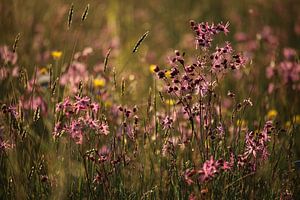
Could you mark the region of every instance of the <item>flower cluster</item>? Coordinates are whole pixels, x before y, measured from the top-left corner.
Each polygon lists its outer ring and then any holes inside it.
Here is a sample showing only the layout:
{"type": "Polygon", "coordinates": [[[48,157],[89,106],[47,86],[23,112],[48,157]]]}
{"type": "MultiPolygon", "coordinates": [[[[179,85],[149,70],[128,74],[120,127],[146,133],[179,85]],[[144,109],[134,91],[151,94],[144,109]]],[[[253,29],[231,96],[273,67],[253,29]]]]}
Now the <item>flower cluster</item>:
{"type": "Polygon", "coordinates": [[[173,119],[168,116],[166,116],[162,121],[161,123],[163,128],[163,130],[167,130],[172,128],[173,120],[173,119]]]}
{"type": "Polygon", "coordinates": [[[243,167],[250,164],[252,166],[252,170],[256,171],[256,167],[257,163],[262,161],[267,160],[267,159],[269,155],[268,151],[267,146],[270,140],[271,139],[270,134],[274,128],[272,122],[273,121],[267,121],[264,126],[263,130],[256,135],[252,131],[248,133],[247,134],[245,140],[245,150],[243,154],[238,155],[238,165],[239,167],[243,167]]]}
{"type": "Polygon", "coordinates": [[[56,112],[61,114],[60,119],[56,124],[54,128],[54,137],[58,137],[64,132],[68,133],[71,138],[78,144],[82,144],[83,140],[84,133],[90,130],[94,131],[99,134],[105,135],[109,135],[109,128],[106,122],[102,122],[96,118],[99,107],[98,103],[92,103],[89,97],[86,96],[84,97],[75,96],[75,100],[76,101],[72,102],[69,97],[65,98],[63,102],[58,103],[56,106],[56,112]]]}
{"type": "Polygon", "coordinates": [[[118,109],[119,112],[122,113],[123,117],[122,116],[123,120],[122,125],[124,131],[130,139],[134,140],[136,138],[137,126],[139,121],[139,117],[135,114],[137,114],[137,107],[135,106],[131,109],[125,107],[119,106],[118,109]]]}
{"type": "Polygon", "coordinates": [[[98,163],[96,164],[100,164],[104,162],[112,160],[111,159],[111,150],[105,145],[100,148],[102,149],[96,150],[92,150],[87,152],[86,154],[87,158],[93,162],[98,163]]]}
{"type": "Polygon", "coordinates": [[[6,46],[0,46],[0,80],[3,80],[11,76],[13,77],[17,77],[19,74],[19,68],[17,65],[17,57],[18,59],[17,53],[10,51],[8,47],[6,46]],[[12,66],[14,67],[9,67],[6,65],[12,66]]]}
{"type": "Polygon", "coordinates": [[[297,54],[295,50],[290,48],[285,48],[283,51],[283,52],[285,59],[285,60],[279,63],[278,73],[285,84],[292,84],[292,88],[295,90],[300,90],[300,82],[299,84],[300,76],[300,65],[296,60],[296,58],[297,54]]]}
{"type": "Polygon", "coordinates": [[[213,179],[216,175],[222,172],[231,170],[234,164],[234,160],[232,156],[230,160],[230,162],[222,160],[224,159],[215,160],[213,156],[211,156],[210,159],[205,161],[202,166],[199,170],[191,169],[187,169],[184,174],[184,179],[187,184],[190,185],[194,183],[193,178],[194,177],[196,177],[201,183],[206,182],[213,179]]]}
{"type": "Polygon", "coordinates": [[[73,61],[68,69],[68,71],[61,76],[60,80],[60,84],[63,85],[68,85],[72,92],[75,93],[77,92],[80,81],[84,82],[84,83],[88,81],[88,73],[86,68],[87,68],[85,64],[77,61],[73,61]]]}
{"type": "MultiPolygon", "coordinates": [[[[211,95],[213,95],[218,81],[216,77],[222,77],[221,75],[229,70],[236,70],[245,65],[246,59],[240,54],[234,51],[229,42],[226,42],[223,47],[216,47],[214,51],[204,51],[203,56],[198,56],[192,60],[191,64],[187,63],[185,57],[185,53],[182,53],[176,49],[173,56],[169,57],[169,69],[162,69],[158,66],[152,66],[152,71],[156,73],[157,77],[165,81],[165,89],[168,95],[174,96],[172,98],[176,99],[176,105],[182,105],[184,112],[191,120],[196,116],[200,115],[200,110],[204,109],[202,113],[205,113],[205,104],[201,104],[201,108],[195,109],[200,97],[201,98],[207,98],[211,102],[211,95]]],[[[199,46],[207,47],[207,50],[211,47],[211,43],[214,35],[220,32],[228,33],[228,28],[229,24],[225,24],[220,23],[217,25],[208,25],[208,23],[201,23],[197,25],[194,21],[191,21],[192,28],[196,33],[196,40],[199,46]]],[[[201,116],[207,119],[206,121],[210,121],[207,117],[201,116]]],[[[206,106],[209,107],[210,103],[209,101],[206,106]]]]}
{"type": "Polygon", "coordinates": [[[200,182],[206,182],[213,179],[216,175],[223,171],[228,171],[233,169],[236,164],[240,168],[250,167],[255,172],[258,163],[267,159],[269,155],[267,148],[267,146],[271,138],[270,135],[271,131],[274,129],[271,121],[267,121],[262,131],[255,136],[253,132],[249,132],[246,136],[245,141],[245,148],[244,152],[238,155],[236,160],[233,153],[230,154],[230,161],[226,161],[222,159],[216,160],[211,155],[210,159],[205,161],[202,166],[199,170],[193,169],[187,169],[184,173],[184,179],[187,184],[190,185],[194,183],[195,176],[200,182]]]}
{"type": "Polygon", "coordinates": [[[0,60],[1,60],[6,64],[8,63],[14,65],[16,64],[17,60],[18,57],[16,53],[9,50],[8,46],[1,46],[0,49],[0,60]]]}
{"type": "Polygon", "coordinates": [[[3,130],[1,126],[0,128],[0,152],[3,151],[8,150],[6,149],[10,149],[14,147],[14,143],[13,145],[10,141],[4,139],[3,136],[3,130]]]}
{"type": "Polygon", "coordinates": [[[214,71],[219,72],[217,71],[221,72],[222,70],[226,70],[229,66],[232,70],[237,69],[238,69],[246,63],[246,62],[245,58],[238,54],[233,54],[233,50],[229,42],[228,44],[228,41],[224,47],[217,47],[216,50],[210,57],[212,61],[212,67],[214,71]]]}
{"type": "Polygon", "coordinates": [[[249,132],[246,136],[245,142],[246,144],[245,150],[244,157],[247,158],[252,155],[255,158],[257,158],[259,154],[263,159],[264,160],[266,160],[269,154],[267,150],[267,145],[270,140],[270,136],[269,135],[272,128],[272,121],[268,121],[265,125],[262,131],[256,136],[258,137],[254,137],[254,132],[249,132]]]}
{"type": "MultiPolygon", "coordinates": [[[[295,49],[289,48],[284,48],[283,51],[284,60],[277,65],[277,67],[273,62],[266,70],[266,77],[270,79],[277,75],[280,79],[283,84],[286,85],[290,85],[293,90],[295,90],[299,91],[300,89],[300,65],[297,60],[297,53],[295,49]]],[[[269,88],[269,92],[272,92],[274,87],[274,83],[270,83],[269,88]]]]}
{"type": "Polygon", "coordinates": [[[35,110],[39,108],[43,114],[46,114],[47,112],[47,105],[42,96],[38,96],[32,97],[28,99],[25,99],[24,95],[20,100],[19,103],[23,109],[28,110],[35,110]]]}
{"type": "Polygon", "coordinates": [[[88,81],[89,75],[88,71],[87,70],[87,66],[86,62],[88,57],[89,56],[93,53],[93,49],[89,47],[87,47],[81,52],[76,52],[74,56],[74,59],[70,65],[67,69],[62,75],[60,79],[60,84],[64,86],[68,85],[71,90],[71,92],[76,93],[78,89],[77,85],[78,86],[80,82],[86,83],[88,81]]]}
{"type": "Polygon", "coordinates": [[[1,108],[3,113],[5,113],[3,114],[9,113],[12,117],[17,118],[19,117],[19,112],[17,111],[17,107],[14,105],[7,106],[6,104],[3,104],[1,108]]]}
{"type": "Polygon", "coordinates": [[[204,22],[197,24],[196,25],[195,21],[191,20],[190,23],[192,30],[195,32],[196,36],[196,47],[200,46],[201,47],[210,47],[213,40],[213,36],[221,32],[222,32],[226,35],[229,31],[228,29],[229,23],[227,22],[226,24],[220,23],[219,23],[216,25],[212,24],[208,24],[208,22],[204,23],[204,22]]]}

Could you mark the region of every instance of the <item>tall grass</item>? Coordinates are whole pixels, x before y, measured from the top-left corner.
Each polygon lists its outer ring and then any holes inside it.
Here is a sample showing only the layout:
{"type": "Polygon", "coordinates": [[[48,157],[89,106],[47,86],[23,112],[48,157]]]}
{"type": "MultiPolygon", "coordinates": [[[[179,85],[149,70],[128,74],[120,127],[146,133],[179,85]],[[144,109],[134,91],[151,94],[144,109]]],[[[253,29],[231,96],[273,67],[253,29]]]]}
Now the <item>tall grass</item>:
{"type": "MultiPolygon", "coordinates": [[[[0,8],[13,13],[15,20],[1,24],[15,34],[2,33],[0,41],[7,44],[0,46],[0,100],[1,106],[0,121],[0,170],[0,199],[221,199],[297,199],[299,195],[299,166],[297,169],[300,116],[299,105],[300,67],[297,49],[291,48],[286,35],[293,35],[297,41],[297,31],[289,34],[290,26],[283,34],[278,34],[276,26],[285,26],[283,22],[274,23],[271,17],[269,21],[273,28],[264,25],[265,21],[250,22],[253,18],[262,19],[264,14],[255,16],[257,11],[272,9],[262,2],[249,3],[249,8],[235,1],[234,7],[242,16],[227,16],[229,7],[226,2],[205,2],[203,11],[218,7],[225,8],[222,12],[207,14],[204,18],[227,21],[229,17],[233,23],[211,23],[190,21],[190,26],[172,12],[188,9],[190,17],[200,18],[197,9],[200,5],[193,1],[186,2],[180,7],[177,1],[170,5],[172,9],[166,13],[149,1],[144,4],[127,4],[117,1],[98,3],[90,1],[83,5],[62,3],[57,1],[35,4],[34,0],[25,3],[26,11],[21,8],[18,0],[12,3],[2,2],[0,8]],[[245,30],[239,20],[249,21],[248,33],[235,31],[245,30]],[[152,14],[163,13],[162,18],[156,15],[145,24],[152,14]],[[25,31],[25,25],[30,25],[33,29],[25,31]],[[30,19],[30,10],[37,14],[30,19]],[[146,6],[153,9],[143,13],[146,6]],[[37,16],[43,16],[44,22],[40,21],[37,16]],[[134,21],[142,22],[139,27],[134,21]],[[171,50],[174,46],[181,50],[171,50]],[[49,32],[56,27],[58,31],[49,32]],[[105,16],[105,21],[98,16],[105,16]]],[[[296,27],[292,9],[291,13],[283,12],[286,4],[275,1],[275,12],[284,13],[285,19],[296,27]]]]}

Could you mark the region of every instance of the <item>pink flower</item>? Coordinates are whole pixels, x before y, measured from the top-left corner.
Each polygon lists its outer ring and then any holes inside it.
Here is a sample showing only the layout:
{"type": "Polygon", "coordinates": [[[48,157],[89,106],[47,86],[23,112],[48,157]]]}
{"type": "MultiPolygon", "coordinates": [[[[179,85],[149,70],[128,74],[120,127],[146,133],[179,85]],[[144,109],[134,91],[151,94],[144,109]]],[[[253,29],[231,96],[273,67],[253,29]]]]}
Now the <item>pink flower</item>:
{"type": "Polygon", "coordinates": [[[53,133],[54,137],[58,137],[63,130],[78,144],[82,144],[83,140],[84,133],[88,133],[90,131],[94,131],[101,134],[105,135],[109,135],[109,128],[106,122],[100,122],[96,117],[96,113],[98,112],[99,106],[96,102],[91,102],[91,100],[88,96],[83,97],[75,96],[75,100],[71,100],[68,96],[63,101],[56,104],[56,112],[61,112],[62,110],[62,115],[67,117],[67,120],[62,121],[58,121],[55,125],[53,133]]]}
{"type": "Polygon", "coordinates": [[[61,122],[56,122],[58,123],[55,123],[53,135],[54,138],[58,137],[61,133],[61,131],[65,128],[63,127],[61,122]]]}
{"type": "Polygon", "coordinates": [[[253,132],[251,132],[247,133],[246,138],[245,145],[246,143],[245,150],[243,157],[245,159],[250,159],[251,154],[255,160],[265,160],[267,159],[269,155],[268,151],[267,146],[271,139],[270,134],[273,128],[272,121],[267,121],[263,129],[260,133],[258,133],[257,137],[255,137],[253,132]]]}
{"type": "Polygon", "coordinates": [[[75,120],[71,122],[70,127],[68,127],[69,130],[68,131],[71,137],[71,138],[75,140],[76,144],[82,144],[83,140],[82,124],[79,122],[75,120]]]}
{"type": "Polygon", "coordinates": [[[162,122],[163,130],[170,129],[172,128],[173,120],[173,119],[168,116],[166,116],[163,120],[162,122]]]}
{"type": "Polygon", "coordinates": [[[14,147],[14,145],[7,140],[4,140],[3,136],[2,138],[3,132],[3,130],[0,126],[0,151],[6,151],[4,150],[10,149],[14,147]]]}
{"type": "Polygon", "coordinates": [[[109,133],[109,127],[107,123],[102,123],[99,128],[100,132],[101,133],[105,135],[108,135],[109,133]]]}
{"type": "Polygon", "coordinates": [[[46,114],[48,109],[48,107],[42,96],[36,96],[38,97],[33,97],[28,99],[24,99],[20,100],[20,105],[22,105],[24,109],[29,110],[37,110],[35,109],[40,108],[42,113],[46,114]]]}
{"type": "Polygon", "coordinates": [[[67,72],[62,75],[60,79],[60,84],[63,85],[68,85],[72,92],[75,93],[77,92],[80,81],[84,82],[84,83],[88,81],[88,71],[86,70],[86,66],[85,64],[80,62],[74,61],[70,66],[67,72]]]}
{"type": "Polygon", "coordinates": [[[99,121],[100,120],[96,120],[89,117],[87,117],[87,118],[82,120],[82,123],[86,122],[89,126],[91,129],[96,130],[100,128],[99,121]]]}
{"type": "Polygon", "coordinates": [[[99,104],[97,103],[92,103],[91,102],[90,107],[95,114],[98,112],[99,108],[99,104]]]}
{"type": "Polygon", "coordinates": [[[9,63],[13,65],[15,65],[17,61],[17,54],[9,50],[10,49],[6,46],[1,46],[0,49],[0,59],[4,61],[4,63],[9,63]]]}
{"type": "Polygon", "coordinates": [[[187,169],[184,174],[184,179],[187,184],[190,185],[194,184],[194,182],[192,178],[196,173],[196,170],[192,169],[187,169]]]}
{"type": "Polygon", "coordinates": [[[74,106],[75,111],[78,115],[78,111],[79,112],[82,110],[87,110],[90,105],[90,98],[86,96],[81,98],[82,97],[76,96],[75,97],[76,101],[73,106],[74,106]]]}
{"type": "Polygon", "coordinates": [[[7,141],[3,141],[5,140],[0,139],[0,151],[2,151],[13,148],[15,146],[11,144],[7,141]]]}
{"type": "Polygon", "coordinates": [[[72,105],[70,102],[70,98],[68,97],[66,97],[63,102],[61,102],[57,104],[56,105],[56,112],[63,111],[65,113],[72,105]]]}
{"type": "Polygon", "coordinates": [[[9,70],[7,68],[3,67],[1,67],[0,70],[0,80],[3,80],[7,78],[9,73],[9,70]]]}
{"type": "Polygon", "coordinates": [[[98,150],[97,154],[98,156],[98,160],[96,161],[100,162],[104,162],[110,159],[110,155],[111,151],[105,144],[104,146],[102,146],[100,150],[98,150]]]}
{"type": "Polygon", "coordinates": [[[192,30],[195,32],[196,36],[196,49],[198,46],[206,48],[211,46],[211,42],[213,41],[213,36],[221,32],[222,32],[226,35],[229,31],[228,29],[229,25],[228,21],[226,24],[220,23],[216,25],[212,24],[209,25],[206,21],[206,23],[202,22],[203,23],[196,24],[195,21],[191,20],[190,23],[192,30]]]}
{"type": "Polygon", "coordinates": [[[202,167],[198,172],[200,176],[199,175],[199,179],[202,183],[203,182],[207,181],[211,179],[218,173],[218,169],[219,165],[214,159],[212,155],[210,159],[210,160],[205,161],[205,162],[202,167]]]}
{"type": "Polygon", "coordinates": [[[283,54],[285,58],[285,59],[290,60],[292,60],[296,58],[297,54],[296,50],[292,48],[284,48],[283,50],[283,54]]]}
{"type": "Polygon", "coordinates": [[[239,32],[234,35],[235,40],[237,40],[239,42],[244,42],[248,40],[248,37],[246,33],[243,32],[239,32]]]}

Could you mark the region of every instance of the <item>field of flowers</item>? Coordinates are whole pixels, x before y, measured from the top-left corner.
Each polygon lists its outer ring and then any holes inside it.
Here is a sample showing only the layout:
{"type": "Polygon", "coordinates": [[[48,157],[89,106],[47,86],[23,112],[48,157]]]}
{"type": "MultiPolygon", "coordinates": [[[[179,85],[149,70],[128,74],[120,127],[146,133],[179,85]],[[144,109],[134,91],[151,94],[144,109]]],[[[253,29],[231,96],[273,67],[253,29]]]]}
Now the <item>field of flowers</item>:
{"type": "Polygon", "coordinates": [[[158,0],[144,1],[132,0],[86,1],[54,0],[50,1],[30,0],[1,0],[0,5],[0,73],[0,199],[234,199],[300,199],[300,65],[299,61],[300,35],[300,1],[294,0],[230,0],[185,0],[158,0]]]}

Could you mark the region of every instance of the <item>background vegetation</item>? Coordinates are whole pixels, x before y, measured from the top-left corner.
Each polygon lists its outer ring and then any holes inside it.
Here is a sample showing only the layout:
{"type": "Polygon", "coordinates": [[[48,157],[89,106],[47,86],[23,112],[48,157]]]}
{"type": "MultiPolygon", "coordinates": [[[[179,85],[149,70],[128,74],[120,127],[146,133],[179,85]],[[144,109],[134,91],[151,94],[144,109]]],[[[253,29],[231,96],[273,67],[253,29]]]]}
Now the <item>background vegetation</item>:
{"type": "Polygon", "coordinates": [[[300,80],[299,48],[300,44],[300,2],[296,0],[193,1],[164,0],[140,1],[135,0],[85,1],[40,1],[0,0],[0,102],[2,110],[0,116],[0,156],[1,160],[0,191],[1,199],[201,199],[296,199],[300,197],[299,167],[300,151],[299,147],[300,104],[299,100],[300,80]],[[218,33],[209,48],[195,48],[195,32],[191,30],[190,21],[214,23],[229,22],[229,34],[218,33]],[[215,67],[209,57],[217,51],[216,47],[223,47],[228,40],[235,52],[227,55],[232,61],[237,54],[246,59],[244,65],[238,70],[228,70],[224,73],[210,71],[215,67]],[[194,89],[186,91],[180,88],[181,92],[167,92],[173,85],[175,79],[183,80],[185,75],[194,80],[203,75],[200,86],[201,95],[194,89]],[[195,74],[187,73],[186,68],[202,59],[205,65],[196,69],[195,74]],[[176,68],[180,69],[177,77],[170,75],[176,68]],[[210,175],[203,179],[205,168],[210,175]],[[263,143],[264,133],[269,136],[263,143]],[[268,157],[262,149],[269,151],[268,157]],[[249,153],[250,146],[255,149],[249,153]],[[176,61],[170,62],[174,56],[176,61]],[[159,72],[165,76],[160,78],[159,72]]]}

